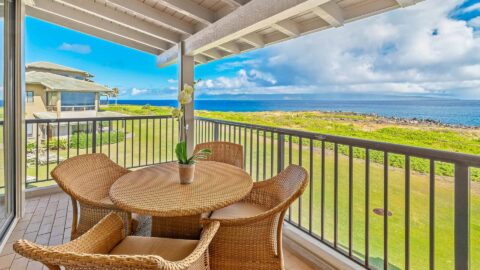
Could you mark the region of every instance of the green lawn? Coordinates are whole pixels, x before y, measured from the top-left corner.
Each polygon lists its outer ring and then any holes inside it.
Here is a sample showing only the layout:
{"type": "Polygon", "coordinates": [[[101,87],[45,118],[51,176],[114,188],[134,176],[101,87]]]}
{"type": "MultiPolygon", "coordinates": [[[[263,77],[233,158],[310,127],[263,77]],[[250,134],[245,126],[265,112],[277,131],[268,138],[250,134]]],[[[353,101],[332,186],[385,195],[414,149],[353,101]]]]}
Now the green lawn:
{"type": "MultiPolygon", "coordinates": [[[[305,112],[301,113],[218,113],[199,111],[196,115],[208,117],[271,126],[276,126],[346,136],[476,154],[480,153],[480,132],[476,130],[429,126],[410,126],[384,123],[373,117],[347,114],[305,112]]],[[[173,158],[172,145],[176,142],[177,128],[171,129],[172,119],[162,120],[162,133],[159,132],[160,121],[155,119],[155,133],[153,129],[153,120],[148,120],[148,133],[146,120],[133,122],[128,121],[125,130],[126,140],[117,144],[105,145],[96,151],[110,154],[111,158],[120,164],[130,166],[139,166],[173,158]],[[165,134],[167,121],[170,130],[165,134]]],[[[426,168],[422,168],[411,173],[411,244],[410,248],[411,269],[428,269],[429,187],[428,174],[418,172],[426,168]]],[[[437,177],[435,185],[435,241],[436,269],[453,269],[453,180],[445,173],[436,170],[437,177]]],[[[405,174],[401,166],[389,166],[388,203],[393,214],[389,219],[389,269],[404,269],[405,174]]],[[[260,180],[275,174],[277,164],[276,159],[277,147],[276,138],[271,138],[269,133],[264,139],[262,132],[258,134],[259,145],[257,146],[257,132],[237,131],[236,135],[227,132],[226,137],[246,145],[246,170],[252,172],[252,176],[260,180]]],[[[370,166],[370,181],[368,214],[370,218],[370,263],[379,269],[383,268],[383,217],[372,213],[373,208],[382,208],[384,200],[383,183],[383,164],[372,162],[370,166]]],[[[365,150],[354,148],[357,155],[353,162],[353,249],[356,256],[363,259],[365,252],[365,163],[361,153],[365,150]]],[[[302,197],[302,213],[301,226],[308,230],[310,202],[312,206],[312,231],[320,236],[321,220],[321,150],[315,145],[312,155],[312,181],[302,197]]],[[[339,155],[338,198],[338,239],[341,246],[348,248],[348,159],[346,155],[339,155]]],[[[325,163],[325,227],[324,236],[326,240],[333,241],[333,159],[332,146],[327,144],[325,163]]],[[[472,183],[471,202],[471,269],[480,269],[480,252],[476,247],[480,238],[480,190],[477,183],[472,183]]],[[[170,107],[111,106],[103,109],[127,114],[156,115],[169,115],[170,107]]],[[[306,139],[302,146],[302,165],[310,171],[310,150],[306,139]]],[[[300,148],[298,140],[292,140],[292,163],[299,164],[300,148]]],[[[291,218],[294,223],[301,223],[298,214],[298,203],[292,206],[291,218]]],[[[47,166],[39,166],[39,178],[47,176],[47,166]]],[[[35,176],[35,169],[29,166],[27,174],[35,176]]],[[[122,124],[112,123],[113,128],[123,130],[122,124]]],[[[436,163],[437,170],[448,167],[444,164],[436,163]]],[[[67,150],[59,150],[59,155],[66,158],[67,150]]],[[[372,151],[371,156],[375,155],[381,158],[383,154],[372,151]]],[[[416,159],[411,162],[421,164],[426,161],[416,159]]],[[[31,185],[34,186],[52,184],[46,182],[31,185]]],[[[76,155],[76,149],[70,149],[71,155],[76,155]]],[[[284,159],[289,162],[288,150],[284,159]]],[[[348,154],[348,148],[341,153],[348,154]]],[[[49,170],[56,165],[51,163],[49,170]]],[[[287,141],[284,146],[289,149],[287,141]]],[[[86,153],[85,149],[78,153],[86,153]]],[[[403,158],[392,156],[398,160],[403,158]]]]}

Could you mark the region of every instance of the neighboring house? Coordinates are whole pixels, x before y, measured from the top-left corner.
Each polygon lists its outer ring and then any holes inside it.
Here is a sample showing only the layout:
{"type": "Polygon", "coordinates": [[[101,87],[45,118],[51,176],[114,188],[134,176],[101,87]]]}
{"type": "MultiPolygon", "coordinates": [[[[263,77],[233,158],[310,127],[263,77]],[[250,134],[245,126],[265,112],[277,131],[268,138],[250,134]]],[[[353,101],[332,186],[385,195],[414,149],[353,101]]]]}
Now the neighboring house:
{"type": "MultiPolygon", "coordinates": [[[[65,118],[87,118],[100,116],[98,111],[100,96],[111,95],[114,91],[109,88],[92,81],[93,75],[88,72],[52,63],[46,62],[37,62],[26,65],[26,118],[48,119],[65,118]]],[[[66,126],[60,125],[60,132],[55,125],[50,125],[48,132],[55,135],[66,136],[68,131],[66,126]]],[[[30,137],[34,135],[33,125],[26,131],[30,137]]],[[[40,128],[43,135],[47,131],[45,125],[40,128]]],[[[86,129],[86,125],[82,129],[86,129]]]]}

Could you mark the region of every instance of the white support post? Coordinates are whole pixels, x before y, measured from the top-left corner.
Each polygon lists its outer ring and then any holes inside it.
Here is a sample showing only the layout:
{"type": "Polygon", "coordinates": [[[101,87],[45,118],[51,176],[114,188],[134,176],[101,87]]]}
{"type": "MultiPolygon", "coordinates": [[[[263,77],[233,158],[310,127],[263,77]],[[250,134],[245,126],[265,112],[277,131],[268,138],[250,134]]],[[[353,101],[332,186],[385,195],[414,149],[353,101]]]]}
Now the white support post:
{"type": "MultiPolygon", "coordinates": [[[[188,84],[193,86],[194,80],[194,57],[192,56],[185,55],[184,45],[182,41],[178,45],[178,60],[178,71],[179,93],[183,88],[184,84],[188,84]]],[[[187,149],[188,155],[193,154],[194,144],[194,96],[192,102],[186,105],[184,114],[187,127],[186,136],[187,145],[187,149]]]]}

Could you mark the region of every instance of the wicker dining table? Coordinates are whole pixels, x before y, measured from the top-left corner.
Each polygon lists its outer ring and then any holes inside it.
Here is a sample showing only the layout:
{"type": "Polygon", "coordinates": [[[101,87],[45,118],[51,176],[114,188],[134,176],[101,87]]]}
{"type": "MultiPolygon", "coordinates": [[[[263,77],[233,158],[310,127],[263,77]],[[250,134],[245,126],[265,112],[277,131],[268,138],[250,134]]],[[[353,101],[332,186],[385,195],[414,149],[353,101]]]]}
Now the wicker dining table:
{"type": "Polygon", "coordinates": [[[198,237],[201,230],[200,221],[202,215],[206,215],[212,211],[219,209],[239,201],[249,193],[253,185],[252,177],[242,169],[228,164],[211,161],[203,161],[196,164],[195,174],[193,183],[186,185],[180,184],[177,163],[173,162],[156,165],[140,169],[129,173],[119,178],[110,189],[110,198],[117,207],[126,211],[143,215],[152,216],[152,227],[151,232],[152,236],[162,237],[194,239],[198,237]]]}

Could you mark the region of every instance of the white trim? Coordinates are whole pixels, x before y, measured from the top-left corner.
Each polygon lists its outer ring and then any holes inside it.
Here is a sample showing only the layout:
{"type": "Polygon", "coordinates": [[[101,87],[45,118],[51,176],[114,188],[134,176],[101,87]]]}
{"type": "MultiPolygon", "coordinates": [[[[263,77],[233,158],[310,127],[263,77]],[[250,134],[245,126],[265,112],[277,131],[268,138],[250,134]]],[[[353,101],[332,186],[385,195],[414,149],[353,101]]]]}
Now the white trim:
{"type": "Polygon", "coordinates": [[[155,25],[139,19],[138,18],[119,11],[97,2],[87,2],[83,0],[60,0],[63,2],[75,8],[80,9],[89,13],[100,17],[107,20],[110,20],[115,23],[134,30],[139,31],[152,36],[160,38],[170,43],[175,44],[180,41],[180,35],[177,33],[167,29],[159,27],[155,25]]]}
{"type": "Polygon", "coordinates": [[[342,10],[336,3],[332,1],[333,2],[328,2],[320,6],[315,8],[311,11],[315,14],[328,23],[332,26],[337,27],[343,26],[344,24],[344,18],[342,10]]]}
{"type": "Polygon", "coordinates": [[[167,6],[167,7],[185,15],[191,17],[196,20],[208,25],[215,21],[215,16],[214,12],[190,0],[162,0],[160,3],[163,5],[167,6]]]}
{"type": "Polygon", "coordinates": [[[36,188],[26,189],[25,193],[25,197],[26,199],[43,196],[59,193],[63,192],[63,191],[58,185],[54,184],[55,185],[52,185],[44,187],[40,187],[36,188]]]}
{"type": "Polygon", "coordinates": [[[108,0],[108,2],[116,5],[133,12],[139,14],[160,24],[166,27],[180,32],[184,34],[190,35],[195,32],[194,25],[185,22],[173,16],[138,1],[112,0],[108,0]]]}
{"type": "MultiPolygon", "coordinates": [[[[0,243],[0,253],[2,252],[6,245],[8,241],[8,240],[14,231],[17,224],[21,218],[22,217],[17,217],[12,220],[12,221],[9,228],[8,229],[5,233],[5,235],[3,239],[0,243]]],[[[10,243],[8,243],[8,244],[12,244],[10,243]]]]}
{"type": "Polygon", "coordinates": [[[302,258],[307,263],[319,269],[326,270],[334,269],[349,270],[363,270],[365,269],[358,264],[349,260],[345,257],[324,244],[308,235],[302,231],[285,222],[283,230],[283,243],[285,248],[286,248],[298,257],[302,258]]]}
{"type": "Polygon", "coordinates": [[[52,13],[65,18],[65,20],[72,20],[76,22],[88,25],[97,29],[103,30],[140,43],[162,50],[166,50],[172,46],[168,43],[161,39],[139,32],[133,30],[97,17],[57,2],[45,0],[35,0],[35,6],[28,6],[33,9],[40,9],[50,13],[52,13]]]}

